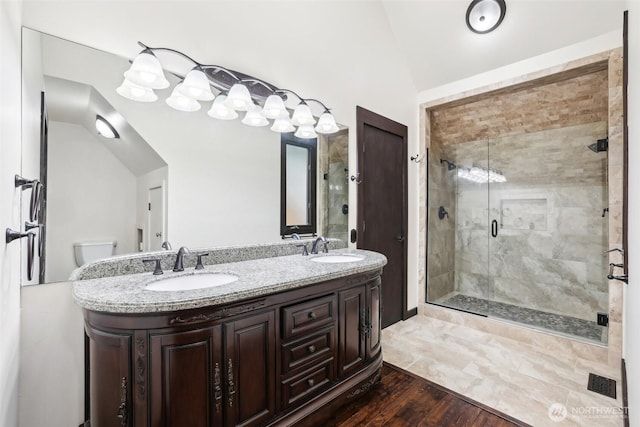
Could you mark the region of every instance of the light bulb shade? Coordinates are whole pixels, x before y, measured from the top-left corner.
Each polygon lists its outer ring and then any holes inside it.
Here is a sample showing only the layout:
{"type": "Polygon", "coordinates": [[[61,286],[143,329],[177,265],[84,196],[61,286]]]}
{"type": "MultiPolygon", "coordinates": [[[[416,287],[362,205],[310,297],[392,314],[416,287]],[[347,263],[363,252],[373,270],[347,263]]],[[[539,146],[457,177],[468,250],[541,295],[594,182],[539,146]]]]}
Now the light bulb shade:
{"type": "Polygon", "coordinates": [[[151,89],[161,89],[169,87],[169,82],[165,77],[160,63],[154,54],[149,51],[146,51],[139,54],[134,60],[129,70],[124,73],[124,76],[130,81],[140,86],[151,89]]]}
{"type": "Polygon", "coordinates": [[[166,99],[166,103],[173,108],[180,111],[190,112],[199,110],[201,106],[198,102],[193,99],[189,97],[184,95],[181,90],[181,84],[178,84],[174,89],[170,97],[166,99]]]}
{"type": "Polygon", "coordinates": [[[317,138],[317,134],[314,129],[312,125],[303,125],[298,128],[298,129],[294,134],[295,137],[306,139],[317,138]]]}
{"type": "Polygon", "coordinates": [[[332,114],[327,111],[320,116],[317,124],[315,128],[315,131],[322,134],[330,134],[338,131],[339,129],[332,114]]]}
{"type": "Polygon", "coordinates": [[[476,33],[483,34],[490,32],[497,28],[503,20],[506,12],[506,5],[505,0],[473,0],[469,6],[466,13],[466,23],[470,30],[476,33]]]}
{"type": "Polygon", "coordinates": [[[249,91],[246,86],[240,83],[236,83],[231,87],[229,91],[225,102],[228,107],[233,109],[237,111],[247,111],[254,105],[249,91]]]}
{"type": "Polygon", "coordinates": [[[227,95],[218,95],[213,102],[211,107],[207,113],[211,117],[218,119],[225,120],[232,120],[238,117],[238,113],[233,109],[226,106],[227,95]]]}
{"type": "Polygon", "coordinates": [[[276,132],[283,133],[293,132],[296,130],[295,128],[288,117],[283,117],[285,118],[281,118],[275,119],[273,124],[271,128],[270,127],[271,130],[276,132]]]}
{"type": "Polygon", "coordinates": [[[197,68],[194,68],[186,75],[180,87],[180,93],[197,101],[210,101],[214,99],[214,94],[212,93],[209,80],[203,71],[197,68]]]}
{"type": "Polygon", "coordinates": [[[97,114],[95,125],[97,132],[104,137],[111,139],[115,139],[119,138],[119,134],[111,124],[105,119],[101,116],[97,114]]]}
{"type": "Polygon", "coordinates": [[[315,124],[315,120],[308,105],[301,102],[295,109],[293,115],[291,119],[292,124],[296,126],[302,126],[307,125],[311,126],[315,124]]]}
{"type": "Polygon", "coordinates": [[[289,117],[288,111],[286,109],[284,102],[281,97],[275,94],[271,94],[265,101],[262,113],[264,116],[270,119],[277,119],[287,117],[289,117]]]}
{"type": "Polygon", "coordinates": [[[265,126],[269,124],[268,120],[262,115],[261,108],[255,105],[247,111],[243,119],[242,118],[242,123],[247,125],[256,127],[265,126]]]}
{"type": "Polygon", "coordinates": [[[117,88],[116,87],[116,92],[120,95],[131,100],[142,102],[153,102],[158,99],[157,95],[151,89],[140,86],[132,82],[125,78],[122,84],[117,88]]]}

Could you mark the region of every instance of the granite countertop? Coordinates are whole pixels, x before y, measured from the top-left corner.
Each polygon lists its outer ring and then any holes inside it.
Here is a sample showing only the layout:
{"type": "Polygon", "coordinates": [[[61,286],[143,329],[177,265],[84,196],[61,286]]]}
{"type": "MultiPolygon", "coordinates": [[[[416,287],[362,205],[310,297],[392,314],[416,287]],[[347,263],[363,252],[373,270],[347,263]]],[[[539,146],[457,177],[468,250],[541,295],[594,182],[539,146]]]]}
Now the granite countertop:
{"type": "Polygon", "coordinates": [[[116,313],[146,313],[175,311],[210,306],[278,292],[328,280],[381,268],[387,263],[386,257],[379,253],[356,249],[331,250],[328,255],[343,254],[353,254],[365,257],[361,261],[342,263],[321,263],[310,261],[314,257],[321,257],[327,254],[304,256],[299,254],[208,265],[202,270],[187,268],[182,272],[175,273],[169,269],[162,275],[154,276],[150,272],[73,281],[73,295],[77,305],[89,310],[116,313]],[[144,288],[151,282],[181,276],[209,273],[224,273],[238,276],[238,280],[228,284],[201,289],[178,291],[152,291],[144,288]]]}

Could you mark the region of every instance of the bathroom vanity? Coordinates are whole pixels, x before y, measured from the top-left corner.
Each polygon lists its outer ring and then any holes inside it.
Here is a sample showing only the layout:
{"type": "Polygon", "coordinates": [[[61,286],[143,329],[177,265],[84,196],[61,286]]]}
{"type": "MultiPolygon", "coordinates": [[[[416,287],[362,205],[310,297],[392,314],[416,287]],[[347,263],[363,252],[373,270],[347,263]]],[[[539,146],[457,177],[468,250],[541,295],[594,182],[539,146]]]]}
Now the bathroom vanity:
{"type": "Polygon", "coordinates": [[[380,342],[380,276],[387,259],[382,255],[364,250],[342,250],[311,256],[292,255],[208,265],[202,271],[187,267],[180,273],[167,272],[160,276],[143,273],[74,281],[74,297],[84,311],[86,332],[89,338],[90,410],[92,427],[113,426],[236,426],[312,424],[323,408],[333,408],[361,395],[379,380],[382,357],[380,342]],[[234,282],[200,289],[156,291],[158,283],[208,276],[238,277],[234,282]]]}

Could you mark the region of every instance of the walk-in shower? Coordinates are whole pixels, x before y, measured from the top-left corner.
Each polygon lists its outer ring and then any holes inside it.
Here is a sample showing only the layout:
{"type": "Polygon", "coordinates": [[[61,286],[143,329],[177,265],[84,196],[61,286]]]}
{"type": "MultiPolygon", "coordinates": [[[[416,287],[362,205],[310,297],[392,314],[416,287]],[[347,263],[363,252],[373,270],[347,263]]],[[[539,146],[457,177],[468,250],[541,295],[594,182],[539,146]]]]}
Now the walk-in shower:
{"type": "Polygon", "coordinates": [[[608,313],[608,259],[604,254],[608,247],[608,215],[602,214],[608,210],[606,121],[474,141],[442,144],[432,140],[429,152],[427,269],[427,302],[521,324],[594,342],[607,342],[607,328],[597,324],[598,313],[608,313]]]}

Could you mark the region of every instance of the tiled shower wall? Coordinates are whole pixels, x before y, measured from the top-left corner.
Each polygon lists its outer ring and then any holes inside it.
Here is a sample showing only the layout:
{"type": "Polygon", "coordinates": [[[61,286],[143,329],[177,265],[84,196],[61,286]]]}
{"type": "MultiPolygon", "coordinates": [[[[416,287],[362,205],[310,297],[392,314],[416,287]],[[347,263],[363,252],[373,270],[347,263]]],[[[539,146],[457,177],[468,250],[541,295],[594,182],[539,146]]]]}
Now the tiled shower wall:
{"type": "Polygon", "coordinates": [[[428,253],[429,265],[428,274],[429,286],[427,290],[428,301],[435,301],[455,291],[455,261],[456,219],[457,214],[456,205],[456,195],[455,178],[456,170],[449,170],[446,162],[440,162],[444,159],[452,161],[442,150],[440,146],[435,146],[430,150],[428,160],[429,182],[429,216],[430,220],[428,238],[428,253]],[[441,220],[438,216],[438,210],[441,205],[449,214],[441,220]]]}
{"type": "MultiPolygon", "coordinates": [[[[586,147],[607,134],[606,121],[592,124],[506,137],[481,143],[489,148],[489,167],[496,167],[507,177],[507,182],[500,184],[475,184],[459,179],[456,224],[455,290],[462,294],[594,321],[598,312],[607,312],[608,305],[607,258],[603,254],[608,242],[608,215],[603,216],[603,209],[608,206],[606,178],[606,152],[595,153],[586,147]],[[495,219],[499,225],[497,238],[489,237],[489,222],[495,219]]],[[[483,153],[477,143],[456,145],[459,168],[474,162],[472,153],[483,153]]]]}

